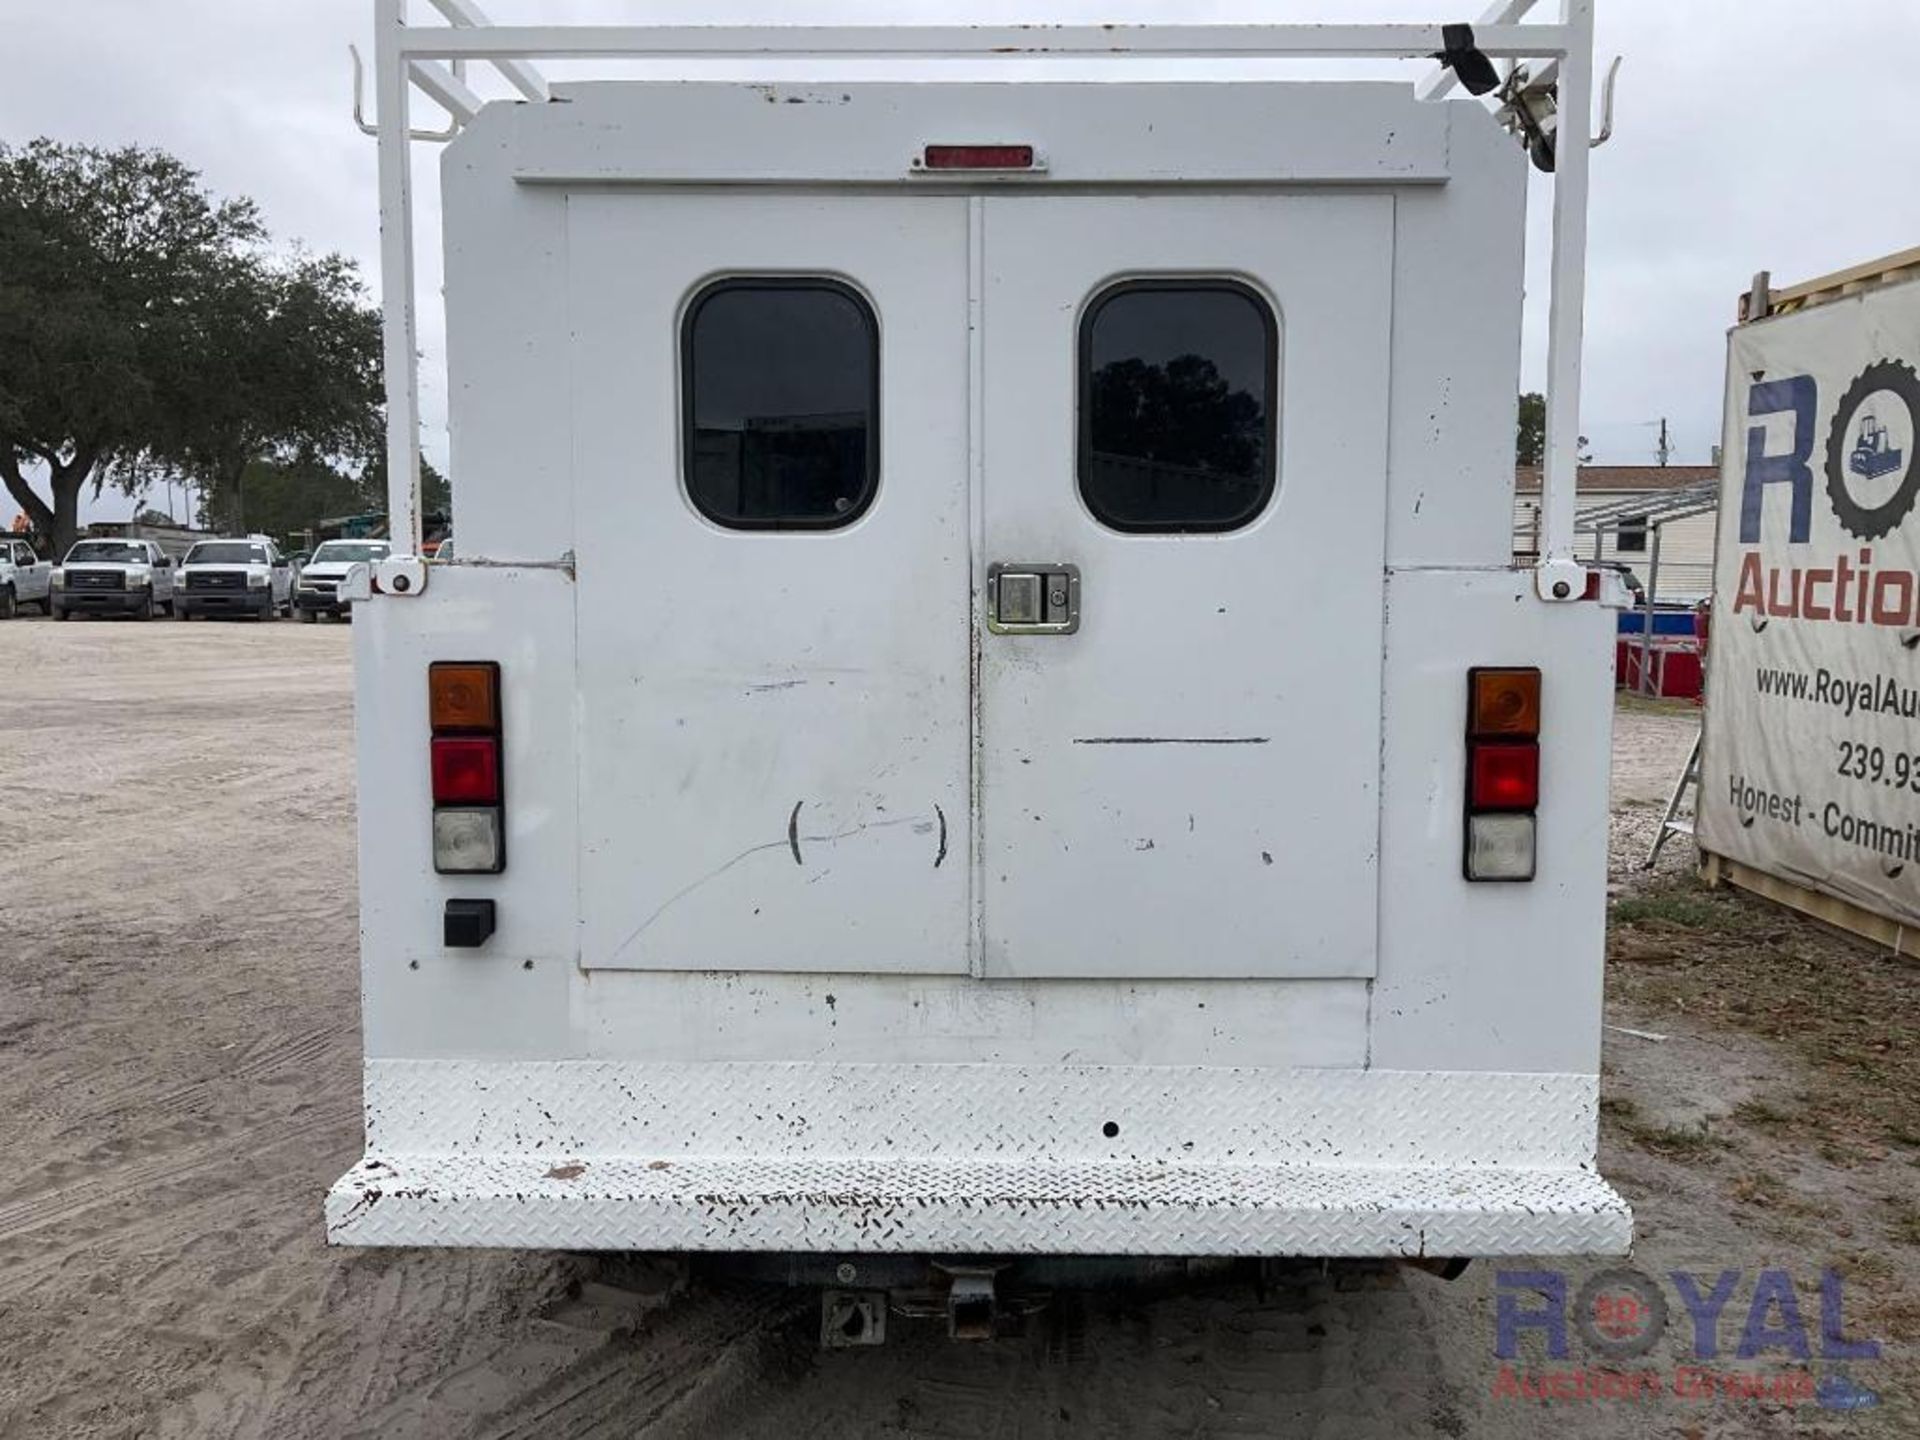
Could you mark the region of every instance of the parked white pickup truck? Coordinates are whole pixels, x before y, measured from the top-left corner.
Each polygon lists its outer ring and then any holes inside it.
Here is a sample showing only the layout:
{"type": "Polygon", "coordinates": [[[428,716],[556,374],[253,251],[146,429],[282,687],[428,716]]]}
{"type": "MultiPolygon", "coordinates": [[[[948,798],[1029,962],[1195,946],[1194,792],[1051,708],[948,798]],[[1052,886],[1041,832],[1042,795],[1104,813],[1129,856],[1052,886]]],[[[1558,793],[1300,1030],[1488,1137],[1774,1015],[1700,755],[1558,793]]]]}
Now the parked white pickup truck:
{"type": "Polygon", "coordinates": [[[266,536],[202,541],[191,548],[181,563],[175,614],[181,621],[197,615],[250,615],[263,621],[292,612],[294,573],[291,563],[266,536]]]}
{"type": "Polygon", "coordinates": [[[340,584],[355,564],[366,564],[386,558],[390,551],[389,541],[381,539],[337,539],[323,542],[314,552],[299,574],[293,597],[293,606],[302,622],[313,623],[322,614],[350,619],[350,602],[340,594],[340,584]]]}
{"type": "Polygon", "coordinates": [[[12,619],[20,605],[37,604],[44,613],[52,613],[51,589],[52,565],[41,559],[26,541],[13,539],[0,539],[0,619],[12,619]]]}
{"type": "Polygon", "coordinates": [[[122,614],[150,620],[158,610],[172,611],[175,589],[173,560],[153,541],[138,539],[89,539],[74,544],[51,579],[51,614],[61,621],[75,614],[122,614]]]}

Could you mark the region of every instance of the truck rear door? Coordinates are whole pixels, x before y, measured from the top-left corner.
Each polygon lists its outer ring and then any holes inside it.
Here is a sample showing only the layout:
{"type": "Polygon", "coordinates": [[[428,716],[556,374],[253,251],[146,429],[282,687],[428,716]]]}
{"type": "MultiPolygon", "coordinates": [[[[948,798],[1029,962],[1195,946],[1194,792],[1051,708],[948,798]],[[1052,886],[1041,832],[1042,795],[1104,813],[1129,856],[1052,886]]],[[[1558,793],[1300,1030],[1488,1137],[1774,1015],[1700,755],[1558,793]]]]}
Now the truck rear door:
{"type": "Polygon", "coordinates": [[[980,670],[984,972],[1012,976],[1360,976],[1374,973],[1392,202],[1389,196],[1021,197],[985,201],[984,560],[1014,577],[1071,563],[1079,580],[1077,631],[986,634],[980,670]]]}
{"type": "Polygon", "coordinates": [[[734,192],[730,194],[582,193],[569,196],[578,590],[582,963],[657,969],[965,973],[969,964],[968,268],[965,200],[734,192]]]}
{"type": "Polygon", "coordinates": [[[1365,976],[1374,968],[1392,198],[1384,196],[852,195],[580,192],[569,197],[578,590],[582,962],[590,967],[1034,976],[1365,976]]]}

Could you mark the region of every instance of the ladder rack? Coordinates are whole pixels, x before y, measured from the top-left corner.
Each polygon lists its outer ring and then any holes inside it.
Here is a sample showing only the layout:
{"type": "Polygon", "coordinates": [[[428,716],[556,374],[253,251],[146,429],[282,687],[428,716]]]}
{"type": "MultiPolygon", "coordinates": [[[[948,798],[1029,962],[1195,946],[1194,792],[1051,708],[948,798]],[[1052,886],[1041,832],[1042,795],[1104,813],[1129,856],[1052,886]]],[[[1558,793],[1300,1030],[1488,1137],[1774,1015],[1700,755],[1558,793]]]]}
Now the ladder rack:
{"type": "MultiPolygon", "coordinates": [[[[1594,0],[1555,0],[1556,20],[1526,20],[1540,0],[1494,0],[1473,24],[1266,24],[1258,23],[903,25],[494,25],[474,0],[430,0],[445,25],[409,25],[407,0],[375,0],[375,84],[378,144],[390,530],[396,555],[381,568],[406,583],[381,587],[387,595],[417,595],[428,581],[421,546],[416,298],[409,141],[448,138],[488,103],[467,80],[468,65],[483,64],[497,73],[524,103],[546,103],[551,89],[534,62],[543,59],[675,60],[886,59],[988,59],[1018,80],[1024,61],[1073,59],[1146,81],[1171,77],[1154,60],[1247,62],[1246,78],[1264,78],[1253,62],[1368,59],[1440,62],[1418,87],[1420,98],[1438,100],[1459,83],[1498,102],[1503,119],[1554,165],[1546,449],[1536,593],[1550,601],[1579,600],[1585,589],[1585,571],[1575,555],[1575,488],[1584,289],[1594,0]],[[442,131],[412,131],[409,104],[416,88],[447,112],[451,123],[442,131]],[[1556,114],[1569,118],[1578,142],[1556,144],[1556,114]],[[1507,61],[1504,82],[1493,70],[1494,61],[1507,61]]],[[[923,67],[895,78],[927,79],[923,67]]]]}

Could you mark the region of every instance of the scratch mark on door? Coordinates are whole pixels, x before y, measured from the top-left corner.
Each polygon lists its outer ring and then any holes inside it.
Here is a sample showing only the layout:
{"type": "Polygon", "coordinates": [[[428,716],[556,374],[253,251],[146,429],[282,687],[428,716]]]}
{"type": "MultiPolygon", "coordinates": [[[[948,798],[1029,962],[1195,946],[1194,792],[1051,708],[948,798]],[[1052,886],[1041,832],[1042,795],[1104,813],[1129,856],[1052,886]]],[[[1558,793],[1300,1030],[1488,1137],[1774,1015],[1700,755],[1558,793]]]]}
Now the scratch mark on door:
{"type": "Polygon", "coordinates": [[[620,942],[600,965],[611,966],[653,925],[675,905],[752,857],[784,847],[797,855],[800,843],[831,845],[871,831],[888,830],[903,826],[926,825],[925,816],[910,816],[856,823],[839,830],[808,834],[798,832],[797,821],[800,807],[798,802],[790,817],[788,834],[784,840],[776,839],[747,847],[687,884],[663,901],[620,942]]]}
{"type": "Polygon", "coordinates": [[[804,864],[799,846],[798,819],[804,800],[797,800],[790,815],[787,834],[789,844],[795,865],[804,864]]]}
{"type": "Polygon", "coordinates": [[[946,857],[948,848],[948,836],[946,819],[942,808],[936,801],[935,808],[939,828],[937,852],[933,868],[938,869],[946,857]]]}
{"type": "Polygon", "coordinates": [[[1270,736],[1194,737],[1163,736],[1105,736],[1101,737],[1075,737],[1071,742],[1076,745],[1262,745],[1270,743],[1270,736]]]}

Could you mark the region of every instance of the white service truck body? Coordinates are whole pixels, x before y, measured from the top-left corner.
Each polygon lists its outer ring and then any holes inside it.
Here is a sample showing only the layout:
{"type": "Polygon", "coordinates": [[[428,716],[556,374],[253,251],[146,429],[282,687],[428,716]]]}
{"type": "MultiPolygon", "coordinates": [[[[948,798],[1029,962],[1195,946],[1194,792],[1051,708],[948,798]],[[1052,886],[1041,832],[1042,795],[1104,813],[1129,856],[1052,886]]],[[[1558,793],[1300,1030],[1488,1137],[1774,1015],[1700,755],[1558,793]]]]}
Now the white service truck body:
{"type": "Polygon", "coordinates": [[[1509,557],[1527,156],[1479,106],[1376,83],[922,83],[621,83],[559,87],[554,104],[488,105],[446,152],[443,175],[456,561],[360,605],[356,629],[367,1154],[328,1197],[328,1238],[342,1244],[1009,1255],[1429,1255],[1623,1251],[1631,1216],[1595,1169],[1614,615],[1602,602],[1547,603],[1509,557]],[[1470,881],[1469,674],[1487,666],[1540,672],[1531,880],[1470,881]],[[430,665],[498,666],[492,785],[435,754],[430,665]],[[434,816],[440,782],[494,804],[472,833],[434,816]],[[452,860],[495,846],[498,872],[439,873],[452,860]]]}

